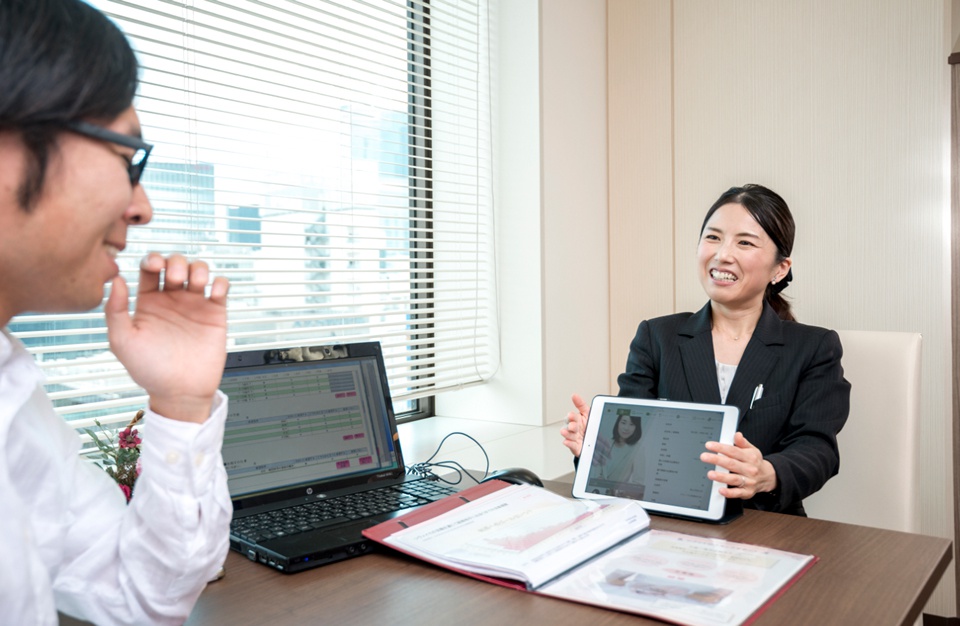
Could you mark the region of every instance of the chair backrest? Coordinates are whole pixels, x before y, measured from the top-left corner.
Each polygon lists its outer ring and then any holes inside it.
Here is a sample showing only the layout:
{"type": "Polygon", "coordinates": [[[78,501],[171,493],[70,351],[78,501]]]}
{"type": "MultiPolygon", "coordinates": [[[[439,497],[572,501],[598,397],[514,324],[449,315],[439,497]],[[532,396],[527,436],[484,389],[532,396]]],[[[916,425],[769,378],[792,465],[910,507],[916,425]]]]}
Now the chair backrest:
{"type": "Polygon", "coordinates": [[[838,437],[840,456],[840,471],[819,492],[803,501],[809,517],[902,531],[919,532],[919,448],[921,337],[920,333],[867,331],[838,331],[843,347],[842,364],[845,378],[852,384],[850,417],[838,437]]]}

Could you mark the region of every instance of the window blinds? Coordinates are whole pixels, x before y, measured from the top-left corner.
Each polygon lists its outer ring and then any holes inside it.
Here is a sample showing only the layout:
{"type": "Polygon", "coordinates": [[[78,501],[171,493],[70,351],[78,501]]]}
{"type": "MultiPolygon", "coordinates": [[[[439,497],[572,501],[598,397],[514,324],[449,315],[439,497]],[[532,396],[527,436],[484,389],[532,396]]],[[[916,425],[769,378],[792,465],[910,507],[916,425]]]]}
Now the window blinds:
{"type": "MultiPolygon", "coordinates": [[[[129,229],[129,245],[118,261],[135,295],[138,261],[146,251],[179,252],[209,261],[215,273],[231,279],[228,313],[230,351],[378,339],[383,345],[397,412],[415,406],[415,400],[445,389],[477,383],[492,374],[497,362],[491,188],[488,29],[485,0],[195,1],[153,0],[149,3],[91,0],[127,33],[142,66],[137,106],[146,139],[156,145],[142,180],[155,210],[151,225],[129,229]]],[[[125,422],[148,401],[108,350],[102,310],[87,313],[19,316],[10,325],[46,371],[48,390],[58,411],[78,428],[125,422]]]]}

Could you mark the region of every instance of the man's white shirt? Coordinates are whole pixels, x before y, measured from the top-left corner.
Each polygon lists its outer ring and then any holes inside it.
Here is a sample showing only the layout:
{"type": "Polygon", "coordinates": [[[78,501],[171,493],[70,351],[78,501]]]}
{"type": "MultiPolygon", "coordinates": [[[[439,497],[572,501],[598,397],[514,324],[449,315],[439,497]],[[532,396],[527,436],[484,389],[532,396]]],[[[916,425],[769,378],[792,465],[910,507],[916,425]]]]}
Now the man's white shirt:
{"type": "Polygon", "coordinates": [[[56,412],[42,387],[44,376],[20,342],[3,330],[0,334],[0,544],[4,562],[0,569],[0,623],[57,625],[57,611],[99,624],[180,624],[186,619],[202,589],[224,563],[229,544],[229,524],[232,512],[221,454],[227,399],[219,391],[211,415],[202,425],[171,420],[146,410],[141,451],[142,470],[130,505],[114,481],[101,469],[79,456],[80,438],[56,412]]]}

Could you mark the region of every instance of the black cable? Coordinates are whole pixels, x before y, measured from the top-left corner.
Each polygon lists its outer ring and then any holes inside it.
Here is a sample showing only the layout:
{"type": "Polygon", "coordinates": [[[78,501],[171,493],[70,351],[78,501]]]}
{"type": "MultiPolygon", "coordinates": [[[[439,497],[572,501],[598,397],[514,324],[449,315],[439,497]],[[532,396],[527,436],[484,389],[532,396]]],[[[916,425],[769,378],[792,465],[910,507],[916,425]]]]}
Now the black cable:
{"type": "Polygon", "coordinates": [[[483,446],[474,437],[462,432],[457,431],[446,434],[438,445],[434,453],[425,461],[411,465],[406,468],[407,473],[425,477],[429,477],[448,484],[455,485],[462,482],[464,474],[478,484],[489,475],[490,465],[489,457],[483,446]],[[483,478],[477,479],[458,462],[450,460],[431,462],[439,453],[446,440],[453,435],[460,435],[466,437],[472,441],[479,447],[485,458],[486,463],[483,478]],[[439,467],[452,470],[457,474],[457,480],[450,480],[437,475],[432,469],[439,467]]]}

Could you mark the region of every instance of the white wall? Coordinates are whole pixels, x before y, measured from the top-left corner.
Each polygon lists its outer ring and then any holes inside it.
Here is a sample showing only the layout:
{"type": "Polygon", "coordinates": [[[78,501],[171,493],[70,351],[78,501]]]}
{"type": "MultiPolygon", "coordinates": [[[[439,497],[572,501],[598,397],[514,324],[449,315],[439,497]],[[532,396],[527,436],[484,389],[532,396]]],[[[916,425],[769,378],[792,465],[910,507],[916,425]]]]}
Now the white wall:
{"type": "Polygon", "coordinates": [[[577,390],[588,395],[608,391],[609,300],[607,263],[606,62],[605,2],[508,0],[497,3],[498,65],[495,204],[501,339],[501,367],[488,383],[437,397],[437,415],[483,419],[539,426],[561,420],[568,410],[569,394],[577,390]]]}
{"type": "Polygon", "coordinates": [[[535,0],[495,3],[496,18],[491,25],[496,82],[493,90],[495,191],[494,201],[496,247],[497,295],[500,307],[500,366],[493,378],[483,385],[437,396],[436,411],[438,415],[538,425],[542,422],[543,346],[541,327],[542,251],[541,234],[539,41],[538,24],[538,5],[535,0]]]}
{"type": "MultiPolygon", "coordinates": [[[[642,302],[613,290],[610,307],[625,320],[611,328],[611,371],[617,371],[616,346],[653,307],[662,312],[697,309],[706,301],[695,277],[694,249],[703,213],[722,191],[735,184],[758,181],[778,191],[790,204],[799,228],[793,257],[795,280],[788,290],[800,321],[840,329],[918,331],[923,334],[921,464],[921,529],[923,533],[953,538],[949,265],[949,72],[946,60],[953,43],[944,22],[952,6],[946,1],[857,0],[774,3],[764,0],[717,3],[609,0],[610,42],[611,155],[637,151],[637,158],[611,168],[611,283],[634,279],[652,297],[642,302]],[[657,238],[657,254],[671,246],[675,275],[637,277],[623,249],[634,237],[657,238]],[[632,203],[634,177],[648,177],[648,163],[659,158],[669,161],[669,178],[658,171],[651,182],[657,198],[673,198],[669,208],[647,196],[632,203]],[[662,99],[628,99],[631,93],[663,88],[669,84],[670,105],[665,113],[662,99]],[[640,116],[646,128],[670,127],[669,135],[631,132],[640,116]],[[673,283],[675,297],[657,285],[662,279],[673,283]],[[648,40],[641,50],[635,39],[648,40]]],[[[955,615],[952,567],[927,610],[940,615],[955,615]]],[[[897,454],[896,442],[877,454],[897,454]]]]}
{"type": "Polygon", "coordinates": [[[660,0],[621,0],[611,4],[608,26],[610,49],[608,62],[609,136],[609,243],[611,299],[610,362],[611,387],[616,390],[615,377],[624,370],[628,348],[640,321],[674,311],[677,286],[674,253],[674,171],[672,110],[673,106],[673,79],[671,25],[671,3],[660,0]]]}

